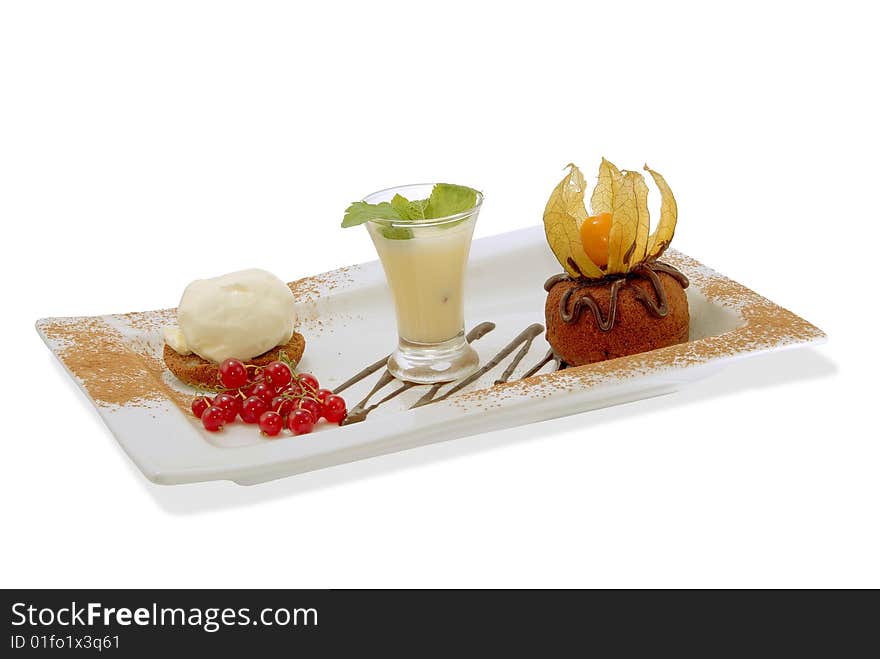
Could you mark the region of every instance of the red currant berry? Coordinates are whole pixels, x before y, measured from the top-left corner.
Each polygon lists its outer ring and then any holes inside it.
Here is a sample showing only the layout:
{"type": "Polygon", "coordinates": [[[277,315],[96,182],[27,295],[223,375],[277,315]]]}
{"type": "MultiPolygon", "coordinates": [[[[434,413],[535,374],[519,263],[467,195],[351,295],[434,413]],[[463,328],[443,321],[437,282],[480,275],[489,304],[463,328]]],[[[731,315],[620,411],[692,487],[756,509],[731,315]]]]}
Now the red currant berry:
{"type": "Polygon", "coordinates": [[[341,423],[345,418],[347,414],[346,404],[343,398],[332,394],[326,397],[321,409],[323,417],[329,422],[334,423],[341,423]]]}
{"type": "Polygon", "coordinates": [[[298,382],[294,381],[290,383],[290,384],[278,391],[278,395],[286,395],[292,397],[298,397],[303,394],[303,390],[301,385],[298,382]]]}
{"type": "Polygon", "coordinates": [[[306,373],[297,375],[298,380],[305,392],[313,394],[318,391],[320,387],[317,378],[311,374],[306,373]]]}
{"type": "Polygon", "coordinates": [[[279,434],[284,424],[283,420],[280,414],[270,410],[263,413],[259,419],[259,426],[261,431],[268,436],[273,437],[279,434]]]}
{"type": "Polygon", "coordinates": [[[214,432],[221,430],[225,423],[225,412],[222,408],[212,405],[205,410],[201,418],[204,428],[209,431],[214,432]]]}
{"type": "Polygon", "coordinates": [[[265,382],[259,382],[254,386],[250,395],[258,397],[264,400],[264,402],[268,405],[275,396],[276,394],[275,388],[265,382]]]}
{"type": "Polygon", "coordinates": [[[302,409],[297,409],[292,412],[288,418],[288,428],[296,435],[306,434],[311,432],[314,426],[314,421],[310,412],[302,409]]]}
{"type": "Polygon", "coordinates": [[[267,382],[277,389],[280,389],[287,386],[292,381],[292,373],[290,367],[286,364],[280,361],[272,361],[264,368],[264,376],[267,382]]]}
{"type": "Polygon", "coordinates": [[[229,389],[237,389],[247,384],[248,378],[247,370],[242,362],[237,359],[228,359],[221,363],[219,370],[220,378],[223,386],[229,389]]]}
{"type": "Polygon", "coordinates": [[[251,396],[244,401],[240,414],[243,421],[251,424],[258,423],[261,415],[268,410],[268,404],[261,398],[257,396],[251,396]]]}
{"type": "Polygon", "coordinates": [[[275,411],[283,417],[287,417],[292,410],[293,410],[295,401],[282,395],[278,395],[272,399],[269,409],[275,411]]]}
{"type": "Polygon", "coordinates": [[[313,419],[313,423],[317,423],[321,417],[321,406],[316,401],[306,398],[299,400],[296,406],[296,409],[304,410],[311,414],[313,419]]]}
{"type": "Polygon", "coordinates": [[[333,395],[331,390],[322,388],[318,390],[315,394],[315,399],[316,397],[320,405],[324,405],[325,401],[328,396],[333,395]]]}
{"type": "Polygon", "coordinates": [[[212,403],[210,399],[204,396],[201,396],[194,398],[191,404],[191,410],[195,417],[201,419],[202,415],[207,408],[210,407],[212,403]]]}
{"type": "Polygon", "coordinates": [[[241,409],[242,404],[239,396],[228,393],[222,393],[214,398],[213,405],[219,407],[226,412],[226,422],[234,422],[241,409]]]}

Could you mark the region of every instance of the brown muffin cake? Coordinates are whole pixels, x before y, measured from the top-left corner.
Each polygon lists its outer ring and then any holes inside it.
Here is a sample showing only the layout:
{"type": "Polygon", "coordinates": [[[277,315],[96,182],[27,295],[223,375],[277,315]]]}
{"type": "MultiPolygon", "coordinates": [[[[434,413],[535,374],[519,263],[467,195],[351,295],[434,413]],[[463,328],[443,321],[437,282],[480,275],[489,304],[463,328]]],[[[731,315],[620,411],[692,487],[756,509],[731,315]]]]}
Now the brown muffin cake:
{"type": "MultiPolygon", "coordinates": [[[[181,355],[165,343],[163,356],[165,364],[174,375],[187,384],[202,388],[216,388],[219,383],[219,365],[204,359],[195,354],[181,355]]],[[[280,357],[281,353],[285,353],[287,359],[295,366],[300,360],[305,350],[305,338],[300,334],[295,332],[288,343],[274,348],[250,360],[243,361],[247,365],[264,366],[280,357]]]]}
{"type": "Polygon", "coordinates": [[[546,337],[557,356],[568,365],[582,365],[660,348],[688,341],[689,330],[689,308],[681,277],[658,270],[652,273],[662,290],[656,290],[651,277],[630,276],[609,281],[581,281],[558,277],[550,279],[545,309],[547,333],[546,337]]]}

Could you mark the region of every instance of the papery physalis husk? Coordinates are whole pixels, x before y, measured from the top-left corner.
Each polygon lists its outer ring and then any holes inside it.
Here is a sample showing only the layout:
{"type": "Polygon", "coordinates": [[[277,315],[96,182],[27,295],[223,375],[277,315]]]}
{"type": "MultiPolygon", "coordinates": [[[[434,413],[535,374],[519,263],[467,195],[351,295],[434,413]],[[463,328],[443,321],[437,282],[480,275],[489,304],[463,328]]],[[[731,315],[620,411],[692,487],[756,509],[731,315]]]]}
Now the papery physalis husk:
{"type": "Polygon", "coordinates": [[[621,173],[615,165],[603,157],[599,169],[597,184],[591,197],[591,209],[594,216],[603,213],[611,213],[613,209],[612,180],[621,178],[621,173]]]}
{"type": "Polygon", "coordinates": [[[584,197],[586,190],[586,182],[581,172],[574,164],[570,164],[568,174],[561,180],[552,193],[545,208],[543,219],[548,242],[557,259],[569,275],[576,278],[583,276],[590,278],[600,278],[604,276],[603,272],[587,255],[583,247],[580,234],[580,226],[588,216],[584,203],[584,197]]]}
{"type": "Polygon", "coordinates": [[[660,218],[654,232],[648,240],[647,253],[647,258],[658,258],[665,250],[673,238],[677,220],[677,204],[671,190],[662,175],[645,165],[644,169],[649,172],[657,185],[661,195],[661,203],[660,218]]]}
{"type": "Polygon", "coordinates": [[[611,176],[612,208],[612,221],[609,236],[609,254],[607,272],[612,275],[625,273],[644,260],[649,237],[650,223],[647,201],[648,189],[643,176],[639,172],[625,171],[620,176],[611,176]]]}

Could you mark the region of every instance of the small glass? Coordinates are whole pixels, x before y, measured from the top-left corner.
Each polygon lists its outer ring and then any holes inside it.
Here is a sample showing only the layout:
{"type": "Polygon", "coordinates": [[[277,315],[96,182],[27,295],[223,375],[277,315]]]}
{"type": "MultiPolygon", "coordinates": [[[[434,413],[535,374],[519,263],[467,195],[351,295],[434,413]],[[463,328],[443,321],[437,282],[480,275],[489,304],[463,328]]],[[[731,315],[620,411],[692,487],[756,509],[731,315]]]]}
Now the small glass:
{"type": "MultiPolygon", "coordinates": [[[[479,367],[479,357],[465,339],[463,303],[464,276],[474,228],[484,198],[478,191],[475,205],[466,211],[442,218],[412,221],[374,220],[366,224],[381,261],[394,299],[399,337],[397,349],[389,356],[388,369],[393,376],[404,381],[425,384],[453,381],[468,376],[479,367]]],[[[417,184],[387,189],[369,195],[363,200],[371,204],[390,201],[397,193],[411,200],[429,198],[433,184],[417,184]]]]}

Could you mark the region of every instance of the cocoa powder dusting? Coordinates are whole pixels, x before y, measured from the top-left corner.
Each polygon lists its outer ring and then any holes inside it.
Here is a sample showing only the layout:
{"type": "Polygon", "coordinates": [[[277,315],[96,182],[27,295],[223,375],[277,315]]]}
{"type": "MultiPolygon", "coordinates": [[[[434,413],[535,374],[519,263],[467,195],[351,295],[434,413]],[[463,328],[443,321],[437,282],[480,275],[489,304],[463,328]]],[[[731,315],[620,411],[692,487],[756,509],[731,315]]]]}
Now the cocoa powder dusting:
{"type": "Polygon", "coordinates": [[[357,266],[347,266],[334,271],[324,273],[289,282],[288,286],[294,295],[297,303],[313,302],[323,295],[330,293],[339,287],[354,282],[353,271],[357,266]]]}
{"type": "MultiPolygon", "coordinates": [[[[79,379],[92,399],[101,406],[151,407],[158,402],[169,400],[185,411],[189,409],[190,395],[174,389],[165,382],[165,367],[163,362],[153,354],[148,345],[136,346],[127,344],[121,333],[101,318],[65,318],[42,321],[38,326],[49,341],[57,347],[58,357],[77,379],[79,379]]],[[[152,328],[160,320],[150,318],[151,314],[127,314],[128,318],[135,317],[134,328],[140,322],[152,328]]]]}

